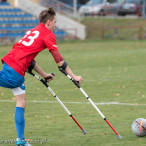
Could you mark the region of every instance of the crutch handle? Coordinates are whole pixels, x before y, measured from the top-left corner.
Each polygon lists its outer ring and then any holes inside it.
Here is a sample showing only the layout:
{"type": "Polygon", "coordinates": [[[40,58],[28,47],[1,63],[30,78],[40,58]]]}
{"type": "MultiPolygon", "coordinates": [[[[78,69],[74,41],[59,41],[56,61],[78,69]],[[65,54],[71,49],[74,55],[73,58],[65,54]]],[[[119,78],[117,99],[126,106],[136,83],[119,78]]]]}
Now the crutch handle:
{"type": "MultiPolygon", "coordinates": [[[[43,79],[45,79],[46,82],[48,79],[52,79],[52,77],[47,77],[43,79]]],[[[54,73],[50,73],[54,76],[56,75],[54,73]]]]}

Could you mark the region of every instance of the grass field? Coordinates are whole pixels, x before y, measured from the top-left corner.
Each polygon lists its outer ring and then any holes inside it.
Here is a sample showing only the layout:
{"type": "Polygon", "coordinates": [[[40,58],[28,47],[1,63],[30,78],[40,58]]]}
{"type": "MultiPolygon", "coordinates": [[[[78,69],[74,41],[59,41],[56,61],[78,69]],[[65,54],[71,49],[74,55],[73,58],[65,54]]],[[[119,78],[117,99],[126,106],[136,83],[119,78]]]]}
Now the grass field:
{"type": "Polygon", "coordinates": [[[117,39],[124,40],[138,40],[139,34],[139,27],[137,27],[142,25],[142,32],[141,36],[144,40],[146,37],[146,20],[142,18],[138,18],[134,19],[128,18],[125,19],[124,17],[122,18],[106,18],[94,17],[89,17],[84,19],[81,22],[85,25],[87,26],[87,39],[90,40],[101,40],[102,36],[102,29],[105,28],[121,28],[125,27],[124,29],[120,29],[106,30],[104,35],[105,39],[113,40],[117,39]]]}
{"type": "MultiPolygon", "coordinates": [[[[136,137],[131,130],[131,125],[134,120],[141,117],[146,118],[146,59],[146,41],[90,41],[79,41],[75,42],[58,43],[61,54],[62,54],[75,74],[82,75],[84,80],[81,85],[86,92],[95,103],[104,103],[97,105],[102,112],[117,131],[119,133],[124,137],[120,141],[115,134],[79,90],[73,85],[69,79],[59,72],[53,59],[47,50],[44,51],[39,54],[36,59],[37,63],[48,73],[54,72],[56,75],[54,80],[50,84],[50,86],[57,95],[87,132],[87,135],[83,135],[81,131],[71,118],[67,114],[64,110],[52,95],[39,81],[27,74],[26,75],[25,81],[27,96],[27,105],[25,113],[26,128],[25,133],[25,138],[32,140],[42,140],[44,146],[118,146],[141,146],[146,145],[146,137],[136,137]],[[33,101],[50,101],[48,102],[31,102],[33,101]],[[110,104],[111,101],[114,104],[110,104]]],[[[5,146],[10,146],[15,144],[4,144],[1,140],[14,140],[16,137],[16,133],[14,120],[15,104],[15,99],[10,89],[0,88],[0,145],[5,146]]],[[[0,58],[8,53],[11,47],[12,46],[0,46],[0,58]]],[[[32,145],[39,146],[42,144],[41,143],[32,145]]]]}

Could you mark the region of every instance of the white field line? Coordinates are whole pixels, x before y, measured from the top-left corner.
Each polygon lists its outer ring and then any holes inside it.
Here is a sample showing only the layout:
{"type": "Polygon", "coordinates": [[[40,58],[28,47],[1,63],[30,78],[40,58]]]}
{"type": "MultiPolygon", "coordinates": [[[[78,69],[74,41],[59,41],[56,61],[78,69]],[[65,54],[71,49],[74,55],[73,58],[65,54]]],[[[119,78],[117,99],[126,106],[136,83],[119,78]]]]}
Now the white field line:
{"type": "MultiPolygon", "coordinates": [[[[93,102],[97,105],[129,105],[142,106],[146,106],[146,104],[131,103],[127,103],[113,102],[107,102],[99,103],[93,102]]],[[[28,101],[26,102],[33,103],[50,103],[48,104],[53,103],[59,103],[56,101],[28,101]]],[[[66,101],[62,101],[63,103],[72,104],[90,104],[90,102],[76,102],[66,101]]],[[[0,102],[9,102],[7,103],[13,102],[17,102],[14,100],[0,100],[0,102]]]]}

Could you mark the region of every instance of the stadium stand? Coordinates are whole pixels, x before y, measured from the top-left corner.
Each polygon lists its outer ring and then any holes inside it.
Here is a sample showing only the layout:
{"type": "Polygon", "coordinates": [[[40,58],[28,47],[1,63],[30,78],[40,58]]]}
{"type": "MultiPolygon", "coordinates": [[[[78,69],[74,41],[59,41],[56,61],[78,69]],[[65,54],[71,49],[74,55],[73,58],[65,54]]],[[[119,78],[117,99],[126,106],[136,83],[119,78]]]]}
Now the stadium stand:
{"type": "MultiPolygon", "coordinates": [[[[35,17],[31,14],[29,14],[25,12],[19,8],[15,8],[8,3],[6,2],[2,2],[4,3],[0,3],[0,39],[4,39],[15,40],[20,38],[24,36],[27,30],[29,30],[36,26],[39,22],[38,18],[35,17]]],[[[57,39],[62,39],[67,35],[65,31],[60,29],[57,29],[57,27],[54,33],[55,33],[57,39]]]]}

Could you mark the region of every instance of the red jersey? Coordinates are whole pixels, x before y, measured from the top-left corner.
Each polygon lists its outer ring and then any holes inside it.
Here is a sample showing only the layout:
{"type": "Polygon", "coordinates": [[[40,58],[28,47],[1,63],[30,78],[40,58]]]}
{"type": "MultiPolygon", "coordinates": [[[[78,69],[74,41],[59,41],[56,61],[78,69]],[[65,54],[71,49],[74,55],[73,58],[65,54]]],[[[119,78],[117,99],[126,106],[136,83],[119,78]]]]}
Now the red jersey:
{"type": "Polygon", "coordinates": [[[12,49],[7,55],[2,58],[2,62],[4,62],[14,69],[17,72],[21,75],[24,76],[26,71],[28,67],[34,59],[38,53],[45,49],[46,47],[51,53],[51,51],[54,52],[55,50],[55,53],[52,53],[53,56],[56,62],[58,62],[61,60],[63,60],[63,57],[59,54],[58,49],[56,43],[56,39],[54,34],[50,30],[46,28],[44,24],[40,23],[39,25],[27,32],[26,33],[25,35],[19,42],[15,43],[12,49]],[[54,56],[54,54],[56,54],[59,56],[54,56]]]}

